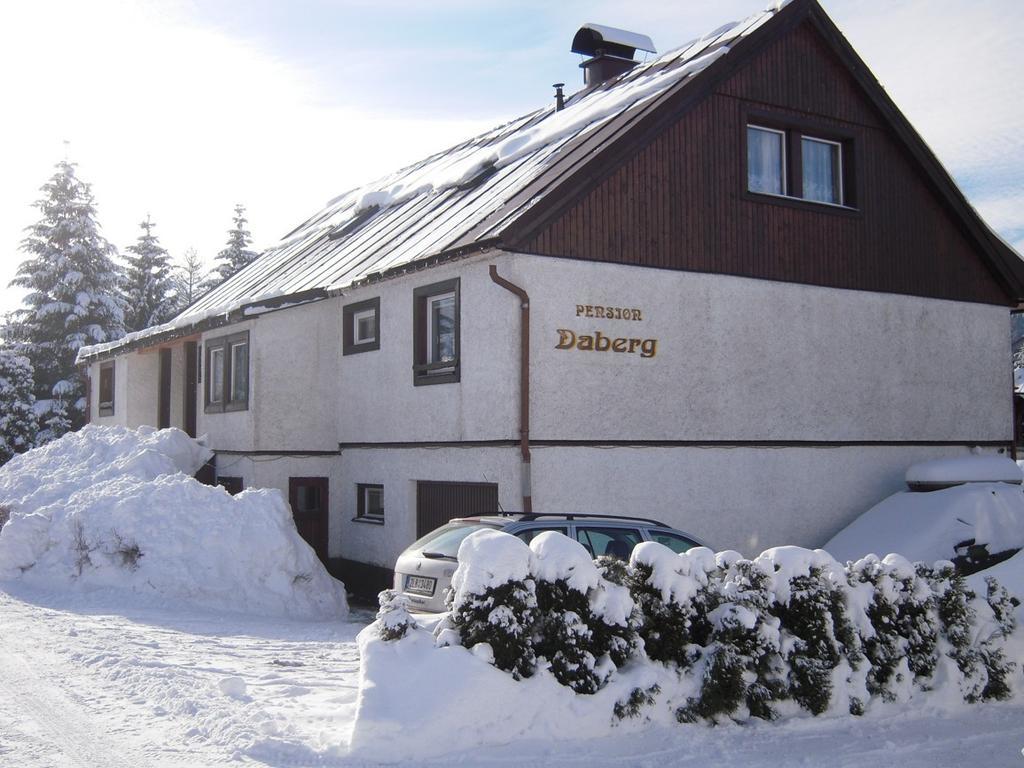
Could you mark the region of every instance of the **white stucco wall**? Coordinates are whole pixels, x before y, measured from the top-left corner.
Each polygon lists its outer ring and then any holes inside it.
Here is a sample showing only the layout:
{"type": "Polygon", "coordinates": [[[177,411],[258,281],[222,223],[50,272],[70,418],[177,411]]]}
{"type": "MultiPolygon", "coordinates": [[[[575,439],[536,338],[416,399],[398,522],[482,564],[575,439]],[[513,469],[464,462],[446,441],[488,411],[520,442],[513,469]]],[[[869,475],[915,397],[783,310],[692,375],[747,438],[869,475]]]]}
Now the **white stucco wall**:
{"type": "Polygon", "coordinates": [[[92,422],[101,425],[116,425],[134,428],[143,425],[155,425],[157,420],[158,387],[159,383],[159,355],[154,352],[141,353],[134,352],[115,357],[114,412],[111,416],[98,417],[100,370],[101,362],[90,364],[91,391],[90,396],[92,422]]]}
{"type": "MultiPolygon", "coordinates": [[[[336,450],[338,446],[337,397],[339,375],[338,364],[341,354],[341,312],[338,298],[263,314],[254,319],[204,333],[203,342],[247,330],[250,335],[249,403],[247,410],[221,413],[205,413],[202,391],[199,400],[198,434],[209,433],[213,448],[224,450],[289,451],[336,450]]],[[[204,370],[203,386],[209,386],[204,370]]]]}

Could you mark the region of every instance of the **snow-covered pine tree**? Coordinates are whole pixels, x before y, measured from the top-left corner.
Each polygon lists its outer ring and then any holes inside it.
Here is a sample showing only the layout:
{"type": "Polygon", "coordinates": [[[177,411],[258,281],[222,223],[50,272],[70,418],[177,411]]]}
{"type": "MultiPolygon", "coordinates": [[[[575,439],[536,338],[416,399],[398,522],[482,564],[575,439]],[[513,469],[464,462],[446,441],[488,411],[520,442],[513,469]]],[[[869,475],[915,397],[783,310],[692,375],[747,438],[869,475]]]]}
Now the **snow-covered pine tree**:
{"type": "Polygon", "coordinates": [[[175,291],[168,254],[152,231],[155,225],[147,214],[147,219],[139,224],[142,230],[136,243],[125,249],[130,254],[126,257],[127,267],[124,285],[124,297],[126,302],[125,331],[136,331],[166,322],[174,313],[176,305],[175,291]]]}
{"type": "Polygon", "coordinates": [[[1006,658],[1003,645],[1016,628],[1016,608],[1011,597],[1005,588],[1000,585],[994,577],[988,576],[986,580],[986,600],[998,629],[992,636],[983,641],[981,649],[982,659],[987,671],[987,682],[982,694],[982,700],[1004,700],[1010,697],[1012,692],[1008,680],[1017,663],[1006,658]]]}
{"type": "Polygon", "coordinates": [[[867,690],[872,697],[877,696],[886,701],[894,701],[907,689],[905,675],[909,673],[909,668],[906,664],[906,642],[898,635],[899,615],[897,600],[899,587],[893,578],[890,568],[884,565],[877,557],[870,555],[849,566],[848,576],[851,586],[866,585],[871,589],[871,597],[866,610],[869,626],[863,630],[861,641],[864,654],[870,666],[866,681],[867,690]]]}
{"type": "Polygon", "coordinates": [[[206,283],[203,287],[204,292],[212,289],[232,276],[254,260],[258,253],[249,249],[252,241],[250,233],[246,228],[247,220],[244,215],[246,209],[239,203],[235,208],[234,227],[230,230],[227,246],[218,253],[215,265],[206,283]]]}
{"type": "Polygon", "coordinates": [[[40,189],[45,195],[35,204],[42,214],[40,220],[31,226],[20,248],[30,255],[20,266],[10,285],[26,289],[24,308],[14,311],[13,336],[16,351],[28,357],[33,367],[37,410],[44,425],[39,434],[40,443],[59,437],[66,431],[83,425],[85,413],[85,385],[75,366],[76,353],[81,346],[114,340],[123,335],[124,305],[117,289],[122,277],[112,258],[115,249],[101,236],[90,186],[76,177],[74,164],[65,160],[58,163],[53,177],[40,189]]]}
{"type": "Polygon", "coordinates": [[[987,683],[987,672],[981,652],[973,641],[977,615],[972,604],[976,595],[968,586],[963,576],[955,571],[950,562],[934,569],[932,579],[932,588],[936,596],[938,612],[943,636],[949,646],[947,655],[954,660],[961,674],[961,688],[965,701],[972,703],[982,700],[987,683]]]}
{"type": "Polygon", "coordinates": [[[0,346],[0,465],[4,464],[16,454],[25,452],[35,446],[38,432],[38,423],[34,410],[35,398],[32,391],[33,385],[31,364],[27,358],[16,354],[9,349],[0,346]]]}

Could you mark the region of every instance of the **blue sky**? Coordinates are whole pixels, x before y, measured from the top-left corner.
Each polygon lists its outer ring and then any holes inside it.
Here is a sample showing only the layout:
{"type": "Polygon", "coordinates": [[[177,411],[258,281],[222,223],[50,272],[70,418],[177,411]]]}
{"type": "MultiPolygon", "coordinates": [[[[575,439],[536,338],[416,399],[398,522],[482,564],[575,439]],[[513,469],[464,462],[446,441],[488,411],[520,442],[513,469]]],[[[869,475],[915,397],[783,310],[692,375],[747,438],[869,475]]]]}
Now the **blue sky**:
{"type": "MultiPolygon", "coordinates": [[[[105,234],[122,251],[138,234],[138,222],[150,214],[173,257],[192,246],[210,260],[223,245],[235,202],[246,204],[257,245],[268,245],[337,194],[550,101],[553,82],[564,81],[570,91],[581,85],[580,57],[569,52],[572,35],[583,21],[602,23],[649,34],[661,52],[761,8],[767,0],[492,2],[485,0],[360,0],[224,1],[172,0],[39,0],[0,8],[0,68],[17,76],[0,78],[0,101],[12,118],[0,125],[0,284],[5,285],[24,256],[16,250],[24,227],[36,219],[31,204],[68,141],[82,178],[92,182],[105,234]]],[[[1024,1],[1009,0],[821,0],[825,8],[991,225],[1019,249],[1024,248],[1024,109],[1020,93],[1024,63],[1024,1]]],[[[17,304],[18,293],[0,290],[0,312],[17,304]]]]}

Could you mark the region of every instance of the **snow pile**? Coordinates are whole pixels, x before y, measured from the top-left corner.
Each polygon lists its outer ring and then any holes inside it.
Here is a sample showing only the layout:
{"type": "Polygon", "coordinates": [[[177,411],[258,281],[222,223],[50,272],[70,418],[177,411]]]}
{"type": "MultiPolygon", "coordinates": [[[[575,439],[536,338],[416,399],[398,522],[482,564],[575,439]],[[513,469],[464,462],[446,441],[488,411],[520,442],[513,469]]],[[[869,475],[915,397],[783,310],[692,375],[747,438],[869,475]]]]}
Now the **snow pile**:
{"type": "Polygon", "coordinates": [[[971,455],[932,460],[912,465],[907,471],[905,478],[908,485],[914,489],[942,488],[969,482],[1001,482],[1020,485],[1024,479],[1024,474],[1014,461],[1007,456],[983,455],[971,455]]]}
{"type": "Polygon", "coordinates": [[[869,553],[899,552],[910,560],[930,561],[955,558],[957,545],[972,540],[977,545],[985,545],[990,555],[1024,546],[1024,490],[1017,484],[978,482],[927,492],[899,492],[877,504],[828,541],[823,548],[841,561],[858,559],[869,553]]]}
{"type": "Polygon", "coordinates": [[[394,641],[382,639],[393,622],[372,625],[359,636],[363,662],[357,713],[351,743],[354,756],[398,762],[524,739],[546,742],[606,736],[609,724],[633,733],[655,724],[740,722],[820,715],[847,716],[921,700],[936,708],[959,708],[970,702],[1009,698],[1021,685],[1020,669],[1008,662],[1020,658],[1021,644],[1009,595],[994,583],[973,595],[949,563],[912,564],[902,557],[868,558],[844,567],[823,551],[781,546],[748,560],[733,551],[714,554],[703,548],[679,555],[654,542],[636,547],[631,563],[586,562],[572,541],[552,531],[536,538],[529,549],[506,534],[487,530],[468,537],[459,554],[459,567],[480,592],[466,589],[434,633],[422,625],[408,625],[394,641]],[[506,643],[503,652],[520,648],[518,663],[501,662],[496,644],[514,614],[517,643],[506,643]],[[605,585],[624,588],[620,600],[610,600],[621,625],[596,610],[605,585]],[[471,605],[473,624],[457,614],[471,605]]]}
{"type": "Polygon", "coordinates": [[[211,456],[211,451],[180,431],[91,426],[15,458],[0,470],[0,503],[10,507],[10,519],[0,532],[0,579],[18,579],[45,588],[115,588],[181,600],[211,608],[293,617],[342,617],[348,612],[342,585],[331,577],[295,529],[289,507],[277,490],[250,489],[233,498],[220,487],[205,486],[190,476],[211,456]]]}

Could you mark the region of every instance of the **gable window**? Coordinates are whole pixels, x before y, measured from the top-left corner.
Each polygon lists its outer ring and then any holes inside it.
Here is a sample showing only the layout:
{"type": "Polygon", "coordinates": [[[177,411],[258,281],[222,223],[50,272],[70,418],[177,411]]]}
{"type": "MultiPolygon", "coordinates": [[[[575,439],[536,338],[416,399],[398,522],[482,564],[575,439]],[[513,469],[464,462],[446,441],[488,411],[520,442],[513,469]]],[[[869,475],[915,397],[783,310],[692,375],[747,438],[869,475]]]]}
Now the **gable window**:
{"type": "Polygon", "coordinates": [[[249,331],[208,340],[205,342],[206,362],[205,411],[209,413],[244,410],[248,410],[249,384],[249,331]]]}
{"type": "Polygon", "coordinates": [[[852,173],[853,139],[848,136],[828,136],[829,131],[797,124],[772,126],[748,123],[746,127],[747,192],[847,208],[855,207],[852,173]]]}
{"type": "Polygon", "coordinates": [[[379,296],[375,298],[352,304],[343,307],[343,355],[347,355],[379,349],[380,345],[380,330],[379,326],[380,304],[379,296]]]}
{"type": "Polygon", "coordinates": [[[99,416],[110,416],[114,414],[115,383],[115,361],[104,362],[100,364],[99,387],[99,397],[98,410],[99,416]]]}
{"type": "Polygon", "coordinates": [[[379,484],[357,484],[357,520],[362,520],[368,522],[384,522],[384,504],[383,500],[384,486],[379,484]]]}
{"type": "Polygon", "coordinates": [[[757,192],[780,195],[786,195],[785,152],[785,132],[757,126],[748,126],[748,189],[753,192],[757,192]]]}
{"type": "Polygon", "coordinates": [[[803,199],[843,206],[841,143],[807,136],[801,136],[803,199]]]}
{"type": "Polygon", "coordinates": [[[460,312],[459,279],[454,279],[414,289],[414,383],[418,385],[455,382],[459,382],[460,312]]]}

